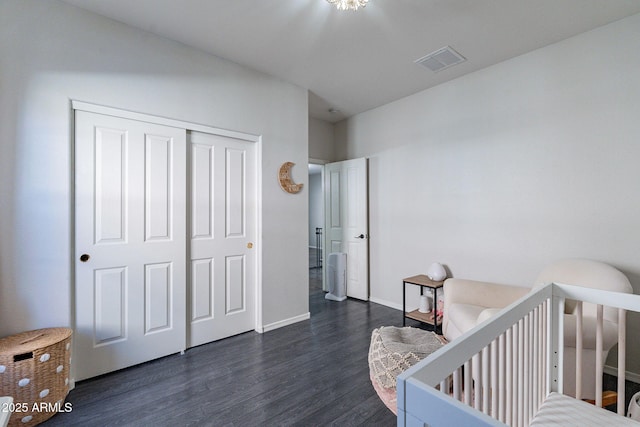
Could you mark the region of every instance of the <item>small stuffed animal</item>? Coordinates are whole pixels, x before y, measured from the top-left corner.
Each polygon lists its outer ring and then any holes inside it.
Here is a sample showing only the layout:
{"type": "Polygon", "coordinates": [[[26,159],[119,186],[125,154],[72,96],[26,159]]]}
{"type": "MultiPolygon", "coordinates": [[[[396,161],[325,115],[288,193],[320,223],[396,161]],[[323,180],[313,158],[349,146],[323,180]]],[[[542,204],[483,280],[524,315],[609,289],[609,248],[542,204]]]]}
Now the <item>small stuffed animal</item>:
{"type": "Polygon", "coordinates": [[[441,320],[443,316],[444,302],[444,301],[439,299],[437,305],[436,314],[439,321],[441,320]]]}

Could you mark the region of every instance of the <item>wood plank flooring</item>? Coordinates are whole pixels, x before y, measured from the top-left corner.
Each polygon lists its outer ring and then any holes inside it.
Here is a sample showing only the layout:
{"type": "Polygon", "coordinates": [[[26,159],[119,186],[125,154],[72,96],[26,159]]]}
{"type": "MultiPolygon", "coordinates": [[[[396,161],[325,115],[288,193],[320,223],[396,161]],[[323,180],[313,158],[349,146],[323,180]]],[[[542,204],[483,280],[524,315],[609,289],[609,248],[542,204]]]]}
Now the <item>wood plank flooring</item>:
{"type": "Polygon", "coordinates": [[[148,426],[353,426],[394,426],[397,419],[377,397],[369,379],[367,356],[371,330],[382,325],[402,325],[401,312],[379,305],[350,299],[343,302],[326,301],[316,279],[312,278],[310,300],[311,320],[302,322],[263,334],[251,332],[188,350],[184,355],[173,355],[110,374],[78,383],[66,400],[74,405],[72,412],[58,414],[42,425],[51,426],[90,426],[123,425],[148,426]]]}

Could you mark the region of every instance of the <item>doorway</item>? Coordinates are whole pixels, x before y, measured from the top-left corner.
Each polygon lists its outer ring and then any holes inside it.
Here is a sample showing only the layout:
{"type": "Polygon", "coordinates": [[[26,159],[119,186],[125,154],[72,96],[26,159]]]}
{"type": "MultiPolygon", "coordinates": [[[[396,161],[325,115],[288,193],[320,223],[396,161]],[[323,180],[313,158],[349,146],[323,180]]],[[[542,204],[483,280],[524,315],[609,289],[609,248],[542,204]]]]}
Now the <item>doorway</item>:
{"type": "Polygon", "coordinates": [[[309,246],[310,296],[321,291],[331,292],[327,279],[329,274],[336,274],[335,266],[331,267],[323,258],[328,258],[328,254],[334,252],[342,252],[347,254],[346,271],[346,295],[365,301],[369,301],[369,252],[368,213],[368,161],[365,157],[349,160],[330,163],[311,160],[309,164],[309,246]]]}
{"type": "Polygon", "coordinates": [[[323,165],[318,163],[309,163],[309,223],[308,239],[309,255],[309,291],[310,297],[315,294],[323,292],[323,253],[322,249],[323,241],[324,213],[323,171],[323,165]]]}

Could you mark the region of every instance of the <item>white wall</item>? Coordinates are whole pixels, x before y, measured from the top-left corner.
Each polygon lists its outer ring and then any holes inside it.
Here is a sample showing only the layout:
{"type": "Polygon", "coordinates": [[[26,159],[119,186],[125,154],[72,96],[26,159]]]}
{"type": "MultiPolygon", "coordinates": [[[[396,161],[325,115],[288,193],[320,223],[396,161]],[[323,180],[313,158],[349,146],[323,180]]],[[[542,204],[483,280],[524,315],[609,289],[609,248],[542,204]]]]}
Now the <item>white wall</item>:
{"type": "Polygon", "coordinates": [[[334,124],[318,119],[309,117],[309,156],[311,159],[322,160],[327,162],[334,161],[336,156],[334,138],[334,124]]]}
{"type": "MultiPolygon", "coordinates": [[[[338,158],[370,157],[371,297],[395,305],[402,303],[401,278],[424,272],[432,262],[445,263],[457,277],[531,286],[538,272],[551,261],[566,257],[584,257],[603,261],[618,267],[629,277],[636,293],[640,293],[640,77],[640,14],[544,48],[356,116],[336,126],[338,158]]],[[[640,332],[638,317],[630,322],[629,341],[633,348],[627,363],[630,370],[640,374],[640,346],[635,338],[640,332]]]]}
{"type": "MultiPolygon", "coordinates": [[[[308,158],[308,103],[306,90],[229,62],[81,10],[57,1],[3,0],[0,5],[0,198],[0,336],[34,328],[72,325],[72,281],[71,236],[73,227],[72,208],[72,159],[70,98],[78,100],[255,134],[262,135],[262,246],[263,325],[308,314],[308,288],[299,284],[307,282],[307,236],[308,206],[306,192],[290,196],[277,185],[277,170],[285,160],[306,165],[308,158]]],[[[298,179],[305,184],[307,179],[304,172],[298,179]]]]}

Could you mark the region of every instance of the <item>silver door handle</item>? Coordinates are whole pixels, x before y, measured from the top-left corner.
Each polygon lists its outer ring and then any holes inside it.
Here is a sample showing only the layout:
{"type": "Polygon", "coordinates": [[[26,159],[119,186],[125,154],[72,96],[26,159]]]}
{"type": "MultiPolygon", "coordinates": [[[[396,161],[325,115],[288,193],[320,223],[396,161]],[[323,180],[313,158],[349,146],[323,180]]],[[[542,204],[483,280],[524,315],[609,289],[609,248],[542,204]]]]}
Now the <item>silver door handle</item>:
{"type": "Polygon", "coordinates": [[[360,234],[360,235],[354,237],[360,239],[364,239],[366,236],[364,234],[360,234]]]}

